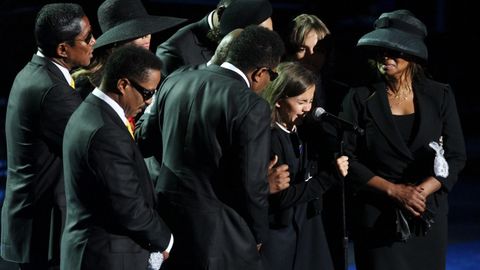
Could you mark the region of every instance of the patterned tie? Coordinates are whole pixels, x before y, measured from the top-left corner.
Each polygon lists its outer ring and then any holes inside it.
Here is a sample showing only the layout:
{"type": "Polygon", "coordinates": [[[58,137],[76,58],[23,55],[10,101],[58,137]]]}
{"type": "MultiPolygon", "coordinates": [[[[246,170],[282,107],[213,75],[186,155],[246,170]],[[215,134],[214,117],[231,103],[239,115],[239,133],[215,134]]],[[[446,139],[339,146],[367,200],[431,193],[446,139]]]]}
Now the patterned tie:
{"type": "Polygon", "coordinates": [[[134,140],[134,135],[132,127],[129,121],[127,120],[125,124],[126,125],[128,130],[134,140]]]}
{"type": "Polygon", "coordinates": [[[74,90],[75,88],[75,82],[73,78],[71,78],[70,85],[74,90]]]}

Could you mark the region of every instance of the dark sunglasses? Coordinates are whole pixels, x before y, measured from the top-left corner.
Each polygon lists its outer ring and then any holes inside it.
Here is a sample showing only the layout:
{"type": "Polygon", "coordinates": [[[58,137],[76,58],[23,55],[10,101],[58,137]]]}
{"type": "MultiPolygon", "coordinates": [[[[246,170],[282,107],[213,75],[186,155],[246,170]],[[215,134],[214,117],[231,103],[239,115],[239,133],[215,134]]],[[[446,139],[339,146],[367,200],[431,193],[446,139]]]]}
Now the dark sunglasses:
{"type": "Polygon", "coordinates": [[[269,73],[270,79],[270,81],[274,81],[278,76],[278,73],[274,71],[270,68],[266,68],[268,73],[269,73]]]}
{"type": "Polygon", "coordinates": [[[144,101],[151,99],[155,93],[157,89],[152,89],[150,90],[145,88],[141,86],[133,80],[129,79],[128,79],[130,83],[142,96],[144,101]]]}
{"type": "Polygon", "coordinates": [[[85,39],[73,39],[76,41],[82,41],[86,43],[87,45],[91,43],[89,42],[91,42],[93,37],[93,33],[91,32],[89,32],[89,33],[85,39]]]}

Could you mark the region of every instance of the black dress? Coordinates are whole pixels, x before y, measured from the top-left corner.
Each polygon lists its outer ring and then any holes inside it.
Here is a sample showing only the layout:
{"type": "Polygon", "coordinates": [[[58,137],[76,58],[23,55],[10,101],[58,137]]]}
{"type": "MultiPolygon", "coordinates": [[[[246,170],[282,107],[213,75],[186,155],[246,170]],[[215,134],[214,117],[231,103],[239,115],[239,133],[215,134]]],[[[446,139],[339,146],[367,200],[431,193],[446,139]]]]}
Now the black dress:
{"type": "Polygon", "coordinates": [[[320,212],[322,207],[322,194],[331,184],[331,179],[328,173],[317,174],[317,163],[308,159],[307,146],[296,132],[289,132],[276,125],[272,130],[272,155],[278,155],[278,164],[288,164],[291,182],[289,188],[270,196],[270,223],[269,238],[262,248],[262,255],[265,260],[265,269],[285,270],[316,269],[333,269],[332,261],[327,244],[320,212]]]}

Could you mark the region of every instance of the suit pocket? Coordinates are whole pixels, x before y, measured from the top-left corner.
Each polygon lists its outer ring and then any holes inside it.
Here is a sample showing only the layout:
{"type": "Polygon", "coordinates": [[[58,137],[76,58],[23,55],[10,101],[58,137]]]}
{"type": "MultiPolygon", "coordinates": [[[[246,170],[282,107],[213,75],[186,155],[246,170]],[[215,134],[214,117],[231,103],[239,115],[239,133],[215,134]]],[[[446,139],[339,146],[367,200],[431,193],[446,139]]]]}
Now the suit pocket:
{"type": "Polygon", "coordinates": [[[136,243],[131,239],[127,237],[117,236],[110,236],[109,243],[109,248],[111,253],[138,253],[142,251],[142,248],[136,243]]]}

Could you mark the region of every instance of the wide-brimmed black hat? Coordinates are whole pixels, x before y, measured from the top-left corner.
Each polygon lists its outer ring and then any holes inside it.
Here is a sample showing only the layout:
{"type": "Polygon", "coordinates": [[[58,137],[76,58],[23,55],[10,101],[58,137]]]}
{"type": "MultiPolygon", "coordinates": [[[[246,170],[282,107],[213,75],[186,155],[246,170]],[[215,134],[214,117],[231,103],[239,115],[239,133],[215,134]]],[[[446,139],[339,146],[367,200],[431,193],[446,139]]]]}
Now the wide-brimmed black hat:
{"type": "Polygon", "coordinates": [[[392,12],[382,14],[374,23],[375,29],[361,37],[356,46],[362,46],[379,47],[401,52],[421,59],[426,61],[428,58],[428,51],[426,46],[424,40],[427,35],[427,27],[408,10],[397,10],[392,12]]]}
{"type": "Polygon", "coordinates": [[[258,25],[263,22],[267,19],[272,16],[272,6],[268,0],[237,0],[232,3],[226,8],[221,17],[220,22],[220,34],[222,37],[226,35],[233,30],[239,28],[244,28],[250,25],[258,25]]]}
{"type": "Polygon", "coordinates": [[[99,24],[103,34],[98,37],[94,46],[95,49],[106,45],[118,42],[137,38],[171,28],[180,24],[186,21],[186,19],[173,17],[161,16],[153,16],[148,14],[145,8],[140,0],[105,0],[100,6],[97,12],[99,24]]]}

